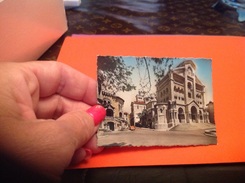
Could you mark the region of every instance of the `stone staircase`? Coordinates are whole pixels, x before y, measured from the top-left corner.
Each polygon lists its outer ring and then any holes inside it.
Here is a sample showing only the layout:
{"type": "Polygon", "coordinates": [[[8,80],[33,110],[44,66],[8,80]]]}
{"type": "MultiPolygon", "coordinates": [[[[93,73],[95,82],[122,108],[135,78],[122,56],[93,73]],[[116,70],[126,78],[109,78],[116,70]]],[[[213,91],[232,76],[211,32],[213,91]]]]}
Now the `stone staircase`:
{"type": "Polygon", "coordinates": [[[206,123],[182,123],[172,128],[170,131],[180,131],[193,130],[208,129],[216,128],[215,125],[216,124],[206,123]]]}

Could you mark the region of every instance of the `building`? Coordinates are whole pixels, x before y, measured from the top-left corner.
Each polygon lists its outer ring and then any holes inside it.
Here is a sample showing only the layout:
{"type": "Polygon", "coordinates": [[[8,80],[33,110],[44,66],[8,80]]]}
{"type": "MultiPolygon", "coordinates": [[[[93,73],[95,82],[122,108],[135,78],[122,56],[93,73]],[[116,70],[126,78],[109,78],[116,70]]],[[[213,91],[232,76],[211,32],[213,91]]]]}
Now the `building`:
{"type": "Polygon", "coordinates": [[[100,126],[100,130],[111,131],[115,131],[128,129],[129,125],[129,117],[128,113],[123,111],[124,100],[123,99],[119,97],[103,91],[99,93],[98,98],[99,103],[106,109],[106,116],[103,122],[102,122],[100,126]]]}
{"type": "Polygon", "coordinates": [[[191,60],[186,60],[179,64],[176,68],[172,69],[161,79],[157,82],[156,87],[156,92],[157,102],[155,106],[155,112],[156,116],[154,117],[153,124],[154,128],[159,129],[163,129],[167,130],[181,123],[205,123],[209,122],[209,118],[208,113],[205,109],[205,87],[201,81],[200,81],[195,73],[196,69],[196,64],[191,60]]]}
{"type": "Polygon", "coordinates": [[[135,125],[139,124],[141,116],[142,116],[142,113],[146,107],[144,99],[141,95],[136,95],[136,100],[132,102],[131,103],[131,112],[130,125],[133,126],[137,126],[135,125]]]}
{"type": "Polygon", "coordinates": [[[157,103],[157,101],[155,97],[144,97],[145,104],[145,108],[142,113],[140,120],[140,125],[141,123],[142,127],[151,128],[153,128],[153,124],[155,113],[156,115],[154,108],[154,107],[157,103]]]}

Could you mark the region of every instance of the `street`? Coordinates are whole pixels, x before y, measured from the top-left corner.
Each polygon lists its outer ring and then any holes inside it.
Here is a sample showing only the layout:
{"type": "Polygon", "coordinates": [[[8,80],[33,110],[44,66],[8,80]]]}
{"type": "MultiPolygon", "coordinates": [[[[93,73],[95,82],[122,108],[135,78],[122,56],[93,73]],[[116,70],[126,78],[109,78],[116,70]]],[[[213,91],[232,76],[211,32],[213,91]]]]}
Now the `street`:
{"type": "Polygon", "coordinates": [[[128,131],[118,131],[98,133],[98,145],[101,146],[177,146],[200,145],[209,145],[217,143],[217,138],[215,137],[205,135],[205,129],[209,129],[212,127],[214,128],[215,126],[211,124],[207,125],[203,128],[203,125],[199,125],[191,126],[193,128],[186,128],[186,126],[177,128],[170,131],[158,131],[154,129],[144,128],[138,128],[134,131],[126,130],[128,131]]]}

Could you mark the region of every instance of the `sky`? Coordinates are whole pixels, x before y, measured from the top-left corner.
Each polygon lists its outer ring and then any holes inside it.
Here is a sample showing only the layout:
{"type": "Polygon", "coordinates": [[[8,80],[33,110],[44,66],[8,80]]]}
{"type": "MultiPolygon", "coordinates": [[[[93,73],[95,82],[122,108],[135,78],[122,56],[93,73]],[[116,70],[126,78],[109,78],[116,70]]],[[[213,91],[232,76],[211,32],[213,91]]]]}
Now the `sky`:
{"type": "MultiPolygon", "coordinates": [[[[197,67],[196,70],[196,74],[200,81],[205,85],[206,97],[206,105],[209,101],[213,101],[212,77],[212,64],[211,59],[199,58],[178,58],[174,59],[172,68],[174,68],[179,64],[185,60],[189,60],[191,59],[195,63],[197,67]]],[[[130,106],[131,102],[136,100],[135,96],[137,95],[140,88],[139,84],[140,78],[144,76],[146,72],[145,67],[141,67],[139,70],[136,66],[136,61],[135,57],[123,57],[123,61],[124,60],[126,65],[129,65],[134,67],[133,73],[131,77],[133,82],[136,86],[136,90],[135,90],[128,92],[118,92],[116,95],[124,99],[125,103],[124,104],[124,111],[126,112],[130,112],[130,106]]],[[[151,80],[151,92],[155,92],[155,77],[153,73],[152,65],[149,65],[150,76],[151,80]]]]}

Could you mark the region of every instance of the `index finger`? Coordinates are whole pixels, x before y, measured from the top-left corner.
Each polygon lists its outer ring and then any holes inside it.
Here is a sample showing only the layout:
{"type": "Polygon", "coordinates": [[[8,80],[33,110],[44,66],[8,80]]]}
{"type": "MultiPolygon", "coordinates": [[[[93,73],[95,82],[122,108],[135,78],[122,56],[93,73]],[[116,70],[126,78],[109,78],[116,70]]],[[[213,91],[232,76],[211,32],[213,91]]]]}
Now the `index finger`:
{"type": "Polygon", "coordinates": [[[28,62],[27,66],[30,68],[35,75],[39,83],[39,92],[40,97],[46,97],[50,96],[54,94],[58,94],[70,99],[82,101],[88,104],[92,105],[96,104],[97,99],[96,94],[96,85],[97,87],[96,81],[82,73],[74,69],[67,65],[54,61],[40,61],[36,62],[28,62]]]}

